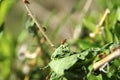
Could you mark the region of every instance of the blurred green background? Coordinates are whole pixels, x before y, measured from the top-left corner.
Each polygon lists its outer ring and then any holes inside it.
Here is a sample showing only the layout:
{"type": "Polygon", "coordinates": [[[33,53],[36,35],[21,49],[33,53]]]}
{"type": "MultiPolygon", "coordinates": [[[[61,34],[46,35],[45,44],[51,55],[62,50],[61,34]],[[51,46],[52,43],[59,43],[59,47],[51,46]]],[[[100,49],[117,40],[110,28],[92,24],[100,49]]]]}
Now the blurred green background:
{"type": "MultiPolygon", "coordinates": [[[[93,47],[100,47],[107,43],[112,42],[118,42],[120,38],[119,34],[120,32],[120,23],[119,25],[120,19],[120,0],[29,0],[30,4],[30,7],[33,13],[37,18],[39,22],[42,26],[46,28],[46,33],[50,39],[54,43],[56,47],[60,44],[61,40],[66,39],[72,46],[73,44],[72,50],[74,51],[75,50],[80,51],[81,49],[85,49],[93,47]],[[104,22],[102,26],[104,27],[102,34],[98,34],[98,36],[94,38],[96,40],[92,40],[89,35],[90,33],[95,32],[96,28],[96,26],[99,22],[104,13],[104,12],[107,8],[111,11],[108,17],[104,22]]],[[[25,54],[20,54],[23,53],[28,53],[25,51],[29,51],[30,53],[34,53],[38,45],[38,43],[36,39],[33,35],[35,34],[31,32],[30,31],[29,26],[33,26],[32,22],[29,22],[30,19],[23,3],[22,0],[0,0],[0,80],[44,80],[46,75],[49,73],[49,69],[44,71],[39,69],[40,67],[44,67],[48,64],[42,64],[45,62],[39,57],[36,59],[26,59],[25,54]],[[31,68],[31,64],[33,63],[32,67],[31,68]],[[35,65],[34,63],[35,60],[35,65]]],[[[49,45],[44,39],[41,33],[39,31],[38,35],[40,36],[40,40],[43,44],[41,46],[42,52],[48,57],[44,59],[48,62],[47,63],[51,60],[49,58],[53,51],[49,45]]]]}

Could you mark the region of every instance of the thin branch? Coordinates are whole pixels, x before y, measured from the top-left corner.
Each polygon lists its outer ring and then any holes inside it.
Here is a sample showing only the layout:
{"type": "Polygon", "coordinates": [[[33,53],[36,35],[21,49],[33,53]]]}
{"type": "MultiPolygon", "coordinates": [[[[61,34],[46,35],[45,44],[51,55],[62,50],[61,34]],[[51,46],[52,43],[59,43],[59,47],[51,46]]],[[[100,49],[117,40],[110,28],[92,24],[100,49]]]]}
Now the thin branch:
{"type": "Polygon", "coordinates": [[[78,27],[76,27],[75,31],[74,29],[73,39],[75,39],[79,38],[81,32],[81,28],[83,19],[90,8],[91,5],[93,0],[87,0],[85,4],[85,6],[84,6],[82,11],[84,12],[80,14],[80,22],[79,20],[80,24],[79,23],[78,27]]]}
{"type": "Polygon", "coordinates": [[[103,23],[107,17],[110,12],[110,10],[108,9],[106,9],[104,14],[100,21],[96,27],[97,27],[94,33],[90,33],[90,37],[94,39],[96,36],[96,35],[100,34],[98,33],[102,31],[101,30],[103,23]]]}
{"type": "Polygon", "coordinates": [[[84,7],[83,8],[84,13],[86,14],[90,8],[91,5],[93,0],[87,0],[84,7]]]}
{"type": "Polygon", "coordinates": [[[53,48],[54,46],[54,45],[50,39],[48,37],[44,31],[42,27],[38,22],[36,18],[29,7],[30,2],[29,4],[28,0],[23,0],[25,6],[27,11],[33,20],[36,24],[39,29],[48,42],[53,48]]]}
{"type": "Polygon", "coordinates": [[[120,56],[120,47],[117,48],[110,53],[112,54],[110,54],[99,61],[93,64],[94,71],[95,70],[100,69],[104,64],[109,62],[114,59],[120,56]]]}

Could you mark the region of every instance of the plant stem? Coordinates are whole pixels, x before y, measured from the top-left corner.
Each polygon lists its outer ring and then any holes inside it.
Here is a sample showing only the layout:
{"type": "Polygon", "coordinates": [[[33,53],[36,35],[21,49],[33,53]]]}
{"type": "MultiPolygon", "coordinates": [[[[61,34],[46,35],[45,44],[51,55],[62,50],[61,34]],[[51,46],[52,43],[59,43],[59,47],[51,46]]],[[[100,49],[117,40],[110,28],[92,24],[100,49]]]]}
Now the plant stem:
{"type": "MultiPolygon", "coordinates": [[[[38,28],[46,39],[51,46],[54,47],[54,45],[50,39],[48,37],[44,31],[42,27],[38,22],[36,18],[29,7],[29,3],[27,3],[24,1],[23,1],[25,6],[28,13],[36,24],[38,28]]],[[[28,1],[27,0],[27,2],[28,2],[28,1]]]]}
{"type": "Polygon", "coordinates": [[[100,21],[96,27],[97,27],[94,33],[90,33],[90,37],[94,39],[95,38],[98,33],[99,35],[99,33],[101,30],[102,25],[105,20],[110,12],[110,10],[108,9],[106,9],[104,14],[100,21]]]}
{"type": "Polygon", "coordinates": [[[110,61],[119,56],[120,56],[120,47],[116,48],[114,51],[110,52],[112,53],[110,54],[99,61],[93,64],[94,71],[95,70],[102,68],[100,67],[102,66],[106,63],[110,61]]]}

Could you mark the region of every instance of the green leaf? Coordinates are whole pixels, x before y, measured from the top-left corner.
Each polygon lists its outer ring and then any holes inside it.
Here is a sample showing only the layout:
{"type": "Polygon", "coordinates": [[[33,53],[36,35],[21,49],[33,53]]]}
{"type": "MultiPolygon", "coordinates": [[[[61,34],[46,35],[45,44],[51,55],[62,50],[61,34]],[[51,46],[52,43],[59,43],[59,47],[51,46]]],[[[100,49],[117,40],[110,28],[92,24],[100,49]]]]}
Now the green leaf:
{"type": "MultiPolygon", "coordinates": [[[[10,34],[4,34],[4,35],[0,40],[0,51],[3,55],[4,56],[8,58],[12,58],[12,57],[14,53],[12,52],[14,52],[14,48],[15,46],[13,42],[13,40],[10,34]]],[[[0,55],[1,57],[1,53],[0,55]]]]}
{"type": "Polygon", "coordinates": [[[103,80],[102,77],[102,75],[101,74],[97,75],[97,76],[91,73],[88,77],[88,80],[103,80]]]}
{"type": "Polygon", "coordinates": [[[97,80],[103,80],[102,77],[102,75],[100,73],[97,77],[97,80]]]}
{"type": "Polygon", "coordinates": [[[113,42],[113,35],[109,29],[107,28],[105,28],[105,41],[108,42],[113,42]]]}
{"type": "Polygon", "coordinates": [[[57,48],[53,54],[52,53],[51,59],[59,58],[63,58],[63,57],[71,55],[70,54],[70,48],[68,44],[66,42],[65,44],[61,44],[60,47],[57,48]]]}
{"type": "Polygon", "coordinates": [[[95,75],[91,74],[88,76],[88,80],[97,80],[97,77],[95,75]]]}
{"type": "Polygon", "coordinates": [[[113,62],[113,64],[115,67],[119,67],[120,66],[119,63],[120,65],[119,61],[120,63],[120,58],[117,59],[116,58],[113,62]]]}
{"type": "Polygon", "coordinates": [[[117,38],[120,40],[120,30],[119,32],[120,28],[120,23],[116,23],[115,27],[114,32],[117,38]]]}
{"type": "Polygon", "coordinates": [[[84,60],[87,55],[89,54],[89,50],[87,50],[85,51],[81,53],[80,52],[79,59],[84,60]]]}
{"type": "Polygon", "coordinates": [[[10,60],[6,59],[8,60],[3,61],[2,64],[3,65],[0,65],[1,66],[1,70],[3,79],[4,80],[7,78],[10,73],[11,69],[10,68],[10,64],[11,66],[10,60]]]}
{"type": "Polygon", "coordinates": [[[96,28],[96,26],[91,20],[85,19],[84,18],[83,23],[87,29],[91,31],[92,33],[96,28]]]}
{"type": "Polygon", "coordinates": [[[17,0],[2,0],[2,2],[0,4],[0,25],[2,25],[5,19],[7,14],[8,14],[8,12],[15,2],[17,0]]]}
{"type": "Polygon", "coordinates": [[[85,49],[92,47],[95,47],[100,46],[94,42],[92,42],[87,38],[85,39],[81,39],[77,41],[77,45],[78,44],[80,48],[85,49]]]}
{"type": "Polygon", "coordinates": [[[105,49],[109,49],[112,44],[113,46],[113,42],[111,42],[106,44],[100,49],[104,50],[105,49]]]}
{"type": "Polygon", "coordinates": [[[3,23],[0,27],[0,39],[2,37],[4,28],[4,24],[3,23]]]}
{"type": "Polygon", "coordinates": [[[108,19],[108,23],[106,27],[109,29],[113,29],[113,28],[115,25],[118,18],[118,15],[116,10],[115,10],[111,11],[111,12],[108,17],[110,17],[108,19]]]}
{"type": "Polygon", "coordinates": [[[117,17],[115,22],[113,31],[114,35],[115,36],[116,36],[119,41],[120,38],[120,34],[119,36],[120,32],[119,29],[120,31],[120,22],[119,24],[120,18],[120,7],[118,7],[116,13],[117,17]]]}
{"type": "Polygon", "coordinates": [[[58,75],[60,76],[64,75],[64,71],[69,69],[71,67],[77,62],[78,58],[77,59],[78,54],[74,54],[76,55],[73,55],[63,58],[55,60],[52,60],[49,64],[49,65],[54,72],[58,75]]]}
{"type": "Polygon", "coordinates": [[[26,23],[26,27],[27,29],[32,26],[34,26],[34,22],[32,18],[29,18],[26,23]]]}
{"type": "Polygon", "coordinates": [[[11,69],[11,64],[15,62],[12,61],[15,59],[15,48],[16,50],[15,42],[12,37],[10,33],[5,34],[7,33],[5,33],[3,37],[2,35],[2,38],[0,40],[0,68],[1,72],[0,79],[2,75],[2,80],[7,80],[8,76],[10,75],[11,69]]]}
{"type": "Polygon", "coordinates": [[[51,75],[50,80],[60,80],[61,77],[59,76],[54,72],[52,72],[51,75]]]}
{"type": "Polygon", "coordinates": [[[114,10],[115,9],[120,6],[120,0],[111,0],[111,1],[113,5],[114,10]]]}
{"type": "Polygon", "coordinates": [[[120,22],[120,7],[118,7],[117,12],[117,16],[119,17],[117,17],[120,22]]]}

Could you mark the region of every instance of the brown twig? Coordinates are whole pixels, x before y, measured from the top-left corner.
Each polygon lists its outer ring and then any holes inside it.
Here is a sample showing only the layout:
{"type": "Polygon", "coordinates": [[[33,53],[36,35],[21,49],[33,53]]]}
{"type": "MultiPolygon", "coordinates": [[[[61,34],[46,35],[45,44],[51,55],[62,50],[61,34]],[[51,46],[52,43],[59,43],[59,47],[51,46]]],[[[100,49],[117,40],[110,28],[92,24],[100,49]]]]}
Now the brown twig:
{"type": "Polygon", "coordinates": [[[101,28],[103,23],[107,17],[110,12],[110,10],[108,9],[106,9],[104,14],[100,21],[96,27],[96,29],[94,33],[90,33],[90,37],[94,39],[96,36],[97,34],[98,36],[99,32],[101,32],[101,28]]]}
{"type": "Polygon", "coordinates": [[[100,69],[102,65],[103,66],[105,63],[109,62],[115,58],[119,56],[120,56],[120,47],[119,47],[115,49],[111,52],[112,53],[108,55],[99,61],[93,64],[94,71],[95,70],[100,69]]]}
{"type": "Polygon", "coordinates": [[[53,48],[54,46],[54,45],[50,39],[48,37],[44,31],[42,27],[38,22],[36,18],[29,7],[30,2],[27,0],[23,0],[25,6],[27,11],[33,20],[36,24],[39,29],[48,42],[53,48]]]}

